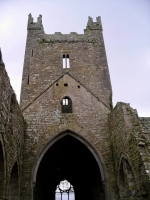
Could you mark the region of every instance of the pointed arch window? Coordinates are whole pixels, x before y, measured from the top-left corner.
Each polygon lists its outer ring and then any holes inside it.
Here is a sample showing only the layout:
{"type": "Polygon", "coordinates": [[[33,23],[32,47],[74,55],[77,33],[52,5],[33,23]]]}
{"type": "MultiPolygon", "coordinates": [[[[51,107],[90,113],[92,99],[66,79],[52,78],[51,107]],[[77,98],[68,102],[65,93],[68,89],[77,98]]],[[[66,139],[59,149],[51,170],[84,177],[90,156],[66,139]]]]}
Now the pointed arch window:
{"type": "MultiPolygon", "coordinates": [[[[134,196],[136,198],[139,194],[138,195],[138,190],[136,182],[132,168],[129,162],[126,158],[123,157],[120,164],[119,176],[118,181],[118,185],[120,196],[120,198],[124,200],[127,199],[133,198],[134,200],[134,196]]],[[[147,196],[146,191],[143,190],[145,197],[147,196]]]]}
{"type": "Polygon", "coordinates": [[[64,97],[62,100],[61,105],[62,103],[62,113],[72,113],[72,100],[68,97],[64,97]]]}
{"type": "Polygon", "coordinates": [[[75,195],[73,187],[67,180],[64,180],[60,182],[59,185],[57,185],[55,193],[55,200],[75,200],[75,195]]]}
{"type": "Polygon", "coordinates": [[[70,68],[69,54],[63,54],[63,68],[70,68]]]}

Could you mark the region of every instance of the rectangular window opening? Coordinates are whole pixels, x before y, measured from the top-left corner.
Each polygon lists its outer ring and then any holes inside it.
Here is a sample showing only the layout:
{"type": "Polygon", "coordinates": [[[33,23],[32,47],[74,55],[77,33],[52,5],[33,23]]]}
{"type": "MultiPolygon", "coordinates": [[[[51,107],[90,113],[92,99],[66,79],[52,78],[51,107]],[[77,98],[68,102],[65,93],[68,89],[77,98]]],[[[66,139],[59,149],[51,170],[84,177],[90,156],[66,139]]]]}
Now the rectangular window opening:
{"type": "Polygon", "coordinates": [[[62,58],[63,56],[63,68],[70,68],[69,54],[63,54],[62,58]]]}
{"type": "Polygon", "coordinates": [[[67,59],[63,58],[63,68],[66,68],[66,60],[67,59]]]}
{"type": "Polygon", "coordinates": [[[63,105],[67,105],[65,103],[67,102],[65,100],[67,99],[63,99],[63,105]]]}
{"type": "Polygon", "coordinates": [[[68,105],[68,99],[64,99],[66,100],[66,104],[64,105],[68,105]]]}
{"type": "Polygon", "coordinates": [[[29,83],[29,74],[28,76],[28,85],[29,83]]]}
{"type": "Polygon", "coordinates": [[[69,101],[68,103],[68,99],[63,99],[63,105],[68,105],[69,101]]]}
{"type": "Polygon", "coordinates": [[[69,58],[67,58],[67,68],[70,68],[69,58]]]}

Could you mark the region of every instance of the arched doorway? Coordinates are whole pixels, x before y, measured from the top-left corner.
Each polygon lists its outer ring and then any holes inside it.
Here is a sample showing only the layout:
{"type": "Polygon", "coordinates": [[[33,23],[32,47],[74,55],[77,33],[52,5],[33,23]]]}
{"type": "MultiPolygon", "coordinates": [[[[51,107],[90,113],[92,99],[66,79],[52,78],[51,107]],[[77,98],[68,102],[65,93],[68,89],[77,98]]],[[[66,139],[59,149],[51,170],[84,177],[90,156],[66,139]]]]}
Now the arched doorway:
{"type": "Polygon", "coordinates": [[[82,199],[91,200],[99,200],[99,199],[103,200],[107,199],[105,193],[104,178],[104,174],[101,167],[99,165],[93,154],[89,149],[84,140],[84,143],[79,140],[70,133],[65,133],[54,142],[52,140],[52,143],[44,154],[44,156],[42,152],[41,160],[37,160],[37,166],[35,166],[33,178],[34,185],[33,194],[33,199],[40,200],[46,200],[50,199],[53,200],[57,200],[55,196],[55,192],[58,185],[64,179],[68,181],[72,186],[74,190],[75,196],[75,200],[84,200],[82,199]]]}
{"type": "Polygon", "coordinates": [[[8,199],[11,200],[18,200],[19,198],[19,180],[18,171],[18,167],[17,162],[16,162],[13,167],[12,170],[10,178],[10,180],[8,194],[8,199]]]}
{"type": "Polygon", "coordinates": [[[4,189],[4,159],[2,145],[0,141],[0,197],[4,196],[3,195],[4,189]]]}

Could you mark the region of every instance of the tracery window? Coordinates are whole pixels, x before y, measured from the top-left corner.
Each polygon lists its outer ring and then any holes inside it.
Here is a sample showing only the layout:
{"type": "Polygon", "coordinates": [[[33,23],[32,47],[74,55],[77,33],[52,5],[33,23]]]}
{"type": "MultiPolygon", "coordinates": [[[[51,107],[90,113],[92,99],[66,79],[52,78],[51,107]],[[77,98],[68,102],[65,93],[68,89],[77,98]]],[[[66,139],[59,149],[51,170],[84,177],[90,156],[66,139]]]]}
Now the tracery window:
{"type": "Polygon", "coordinates": [[[63,68],[70,68],[69,54],[63,54],[63,68]]]}
{"type": "Polygon", "coordinates": [[[61,105],[62,103],[62,113],[72,113],[72,102],[70,98],[68,97],[64,97],[62,100],[61,105]]]}
{"type": "Polygon", "coordinates": [[[57,185],[55,193],[55,200],[75,200],[75,193],[72,185],[66,180],[64,180],[60,182],[59,185],[57,185]]]}

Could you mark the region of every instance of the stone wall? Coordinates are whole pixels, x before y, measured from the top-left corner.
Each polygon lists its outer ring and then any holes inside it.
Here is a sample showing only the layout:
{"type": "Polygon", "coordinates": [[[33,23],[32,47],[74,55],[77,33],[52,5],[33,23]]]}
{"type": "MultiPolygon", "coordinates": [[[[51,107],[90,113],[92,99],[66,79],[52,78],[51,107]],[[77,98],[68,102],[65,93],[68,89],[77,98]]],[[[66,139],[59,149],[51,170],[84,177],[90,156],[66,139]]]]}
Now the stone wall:
{"type": "MultiPolygon", "coordinates": [[[[0,198],[4,197],[8,197],[11,192],[13,192],[13,188],[16,183],[18,186],[18,190],[16,194],[19,195],[20,186],[21,182],[22,160],[24,136],[25,126],[25,122],[23,116],[16,99],[16,96],[10,84],[9,78],[5,69],[5,67],[1,59],[0,68],[0,136],[1,154],[4,159],[3,160],[4,163],[0,163],[1,167],[0,168],[4,170],[0,172],[3,178],[0,183],[3,184],[0,186],[1,188],[1,194],[0,192],[1,197],[0,198]],[[11,182],[11,177],[13,174],[13,172],[18,176],[14,176],[12,185],[11,182]],[[14,165],[18,167],[13,171],[13,169],[14,165]],[[16,177],[20,177],[18,178],[15,180],[16,177]]],[[[16,199],[15,193],[12,199],[16,199]]]]}
{"type": "Polygon", "coordinates": [[[149,122],[149,118],[138,118],[137,111],[133,109],[127,104],[119,102],[113,110],[109,118],[110,129],[112,148],[116,174],[119,193],[121,199],[131,198],[138,199],[150,199],[150,179],[149,175],[150,163],[150,150],[149,146],[150,144],[149,125],[148,127],[149,122]],[[122,189],[125,191],[125,187],[121,188],[125,182],[127,186],[125,195],[125,192],[121,192],[122,189]]]}

